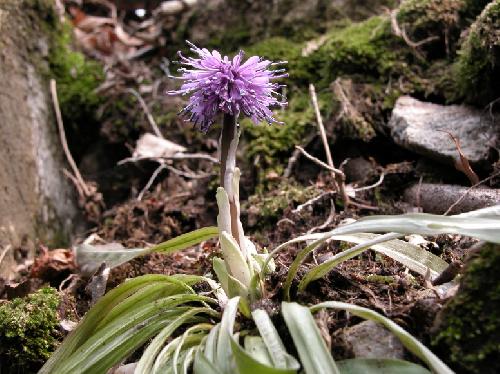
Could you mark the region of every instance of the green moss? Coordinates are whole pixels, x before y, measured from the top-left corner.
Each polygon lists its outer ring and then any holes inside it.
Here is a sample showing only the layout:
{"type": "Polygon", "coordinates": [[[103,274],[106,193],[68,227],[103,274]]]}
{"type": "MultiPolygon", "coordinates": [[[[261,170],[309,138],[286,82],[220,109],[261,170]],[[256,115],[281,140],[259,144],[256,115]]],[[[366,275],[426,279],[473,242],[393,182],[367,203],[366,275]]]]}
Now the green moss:
{"type": "Polygon", "coordinates": [[[366,280],[369,282],[383,284],[391,284],[395,282],[394,277],[392,276],[385,276],[373,274],[369,274],[371,275],[366,276],[366,280]]]}
{"type": "Polygon", "coordinates": [[[459,52],[459,57],[455,66],[456,72],[455,76],[459,95],[463,96],[469,103],[481,105],[487,104],[499,96],[500,78],[500,37],[498,33],[500,29],[500,1],[496,0],[489,4],[470,28],[468,35],[464,41],[459,52]]]}
{"type": "Polygon", "coordinates": [[[384,17],[373,17],[365,21],[335,28],[327,34],[327,38],[323,45],[309,57],[310,63],[310,68],[316,72],[316,80],[324,86],[328,85],[339,76],[362,76],[366,79],[376,79],[391,72],[397,59],[397,48],[392,43],[399,43],[390,33],[390,25],[388,19],[384,17]]]}
{"type": "Polygon", "coordinates": [[[58,24],[56,30],[52,33],[52,37],[49,60],[51,76],[57,81],[58,87],[58,97],[66,126],[71,126],[76,127],[87,124],[95,120],[97,109],[102,99],[96,92],[97,87],[101,84],[104,78],[102,67],[98,62],[89,60],[82,53],[75,51],[72,47],[72,30],[70,25],[66,24],[58,24]]]}
{"type": "Polygon", "coordinates": [[[460,12],[464,9],[465,5],[463,0],[405,0],[400,6],[397,17],[398,22],[412,40],[417,43],[431,37],[438,38],[430,43],[426,43],[423,47],[426,51],[432,50],[433,56],[438,55],[443,56],[450,52],[458,39],[460,32],[460,12]]]}
{"type": "Polygon", "coordinates": [[[445,352],[440,357],[448,357],[451,364],[464,373],[500,373],[500,362],[497,357],[500,350],[500,277],[498,271],[500,267],[500,245],[486,245],[480,252],[468,265],[456,296],[446,305],[442,313],[440,325],[433,344],[445,352]]]}
{"type": "Polygon", "coordinates": [[[55,349],[57,342],[57,328],[58,324],[57,313],[60,298],[56,290],[52,288],[44,288],[23,298],[0,304],[0,361],[4,363],[8,362],[9,372],[13,373],[24,372],[33,372],[37,370],[55,349]]]}
{"type": "Polygon", "coordinates": [[[304,187],[292,181],[282,181],[276,188],[269,192],[260,193],[250,196],[248,200],[243,207],[243,211],[248,211],[249,215],[255,215],[255,223],[249,217],[249,226],[256,228],[263,228],[269,225],[275,224],[287,208],[299,205],[316,196],[319,192],[314,186],[304,187]]]}
{"type": "MultiPolygon", "coordinates": [[[[267,190],[266,175],[273,171],[281,175],[284,167],[280,160],[288,160],[295,146],[302,144],[308,133],[316,131],[315,116],[308,93],[304,92],[293,92],[289,98],[289,105],[285,110],[276,113],[276,117],[285,124],[277,124],[269,125],[265,124],[255,125],[246,118],[242,122],[243,131],[242,142],[243,153],[247,161],[253,164],[258,157],[258,176],[257,181],[260,186],[260,190],[267,190]]],[[[328,118],[331,114],[333,103],[332,93],[328,92],[319,92],[318,98],[320,109],[324,117],[328,118]]]]}

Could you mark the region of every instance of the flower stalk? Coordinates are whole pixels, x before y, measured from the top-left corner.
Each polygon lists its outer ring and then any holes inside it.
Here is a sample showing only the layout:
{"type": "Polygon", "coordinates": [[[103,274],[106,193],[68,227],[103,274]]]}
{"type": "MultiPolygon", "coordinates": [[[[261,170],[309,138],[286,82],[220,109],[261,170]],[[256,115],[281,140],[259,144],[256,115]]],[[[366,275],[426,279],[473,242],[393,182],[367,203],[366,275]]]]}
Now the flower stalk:
{"type": "Polygon", "coordinates": [[[239,227],[239,218],[240,214],[239,209],[239,202],[236,197],[235,190],[239,186],[233,186],[233,180],[236,168],[236,153],[239,140],[239,133],[237,121],[237,117],[230,114],[225,114],[223,118],[223,124],[220,139],[220,186],[226,191],[229,200],[230,216],[230,232],[240,247],[245,256],[245,251],[242,245],[242,234],[239,227]]]}
{"type": "Polygon", "coordinates": [[[261,273],[260,258],[253,243],[245,237],[240,218],[239,187],[240,171],[236,166],[236,156],[239,139],[238,119],[240,114],[247,116],[256,124],[262,121],[270,123],[280,123],[274,118],[271,106],[282,107],[288,105],[279,92],[282,86],[271,81],[288,76],[283,69],[273,68],[285,62],[274,63],[254,55],[243,62],[244,53],[241,51],[231,59],[214,50],[201,49],[188,42],[190,49],[199,57],[185,57],[179,54],[181,64],[185,66],[179,70],[183,74],[178,78],[185,81],[179,90],[168,92],[173,95],[189,95],[189,102],[181,112],[203,132],[207,132],[222,113],[223,117],[219,146],[220,158],[220,186],[217,191],[219,237],[224,259],[224,264],[219,260],[214,260],[214,269],[228,297],[241,296],[243,300],[255,298],[258,293],[259,278],[253,275],[261,273]]]}

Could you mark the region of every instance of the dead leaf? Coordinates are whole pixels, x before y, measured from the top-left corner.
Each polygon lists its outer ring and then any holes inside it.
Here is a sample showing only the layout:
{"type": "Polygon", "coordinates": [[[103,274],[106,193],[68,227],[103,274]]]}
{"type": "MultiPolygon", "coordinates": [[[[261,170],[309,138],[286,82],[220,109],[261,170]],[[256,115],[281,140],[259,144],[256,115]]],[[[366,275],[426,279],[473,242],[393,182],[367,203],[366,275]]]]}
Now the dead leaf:
{"type": "Polygon", "coordinates": [[[159,137],[149,133],[145,133],[137,142],[136,148],[133,153],[133,158],[158,158],[171,157],[178,153],[182,153],[188,150],[184,147],[168,140],[159,137]]]}
{"type": "Polygon", "coordinates": [[[72,272],[76,269],[72,250],[64,249],[47,250],[49,249],[43,246],[40,246],[41,254],[35,259],[30,272],[30,277],[48,280],[62,272],[72,272]]]}
{"type": "Polygon", "coordinates": [[[470,181],[472,185],[478,184],[480,180],[476,173],[472,169],[468,159],[462,152],[459,140],[451,133],[445,130],[437,130],[447,133],[454,142],[456,146],[460,158],[460,162],[455,162],[455,166],[458,170],[463,172],[467,176],[470,181]]]}

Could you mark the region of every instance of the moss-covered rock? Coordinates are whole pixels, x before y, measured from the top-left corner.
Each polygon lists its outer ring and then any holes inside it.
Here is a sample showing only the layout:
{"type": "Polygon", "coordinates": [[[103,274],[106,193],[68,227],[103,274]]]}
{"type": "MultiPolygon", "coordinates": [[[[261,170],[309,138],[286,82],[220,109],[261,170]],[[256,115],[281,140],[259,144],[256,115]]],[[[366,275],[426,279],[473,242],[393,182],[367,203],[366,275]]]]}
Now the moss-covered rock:
{"type": "Polygon", "coordinates": [[[497,357],[500,350],[500,276],[498,270],[500,266],[500,245],[485,245],[478,254],[476,258],[472,259],[467,266],[457,294],[445,307],[438,319],[439,323],[434,341],[434,345],[443,353],[439,356],[449,360],[450,364],[462,373],[474,373],[491,374],[500,372],[500,362],[497,357]]]}
{"type": "Polygon", "coordinates": [[[71,26],[68,24],[57,23],[52,33],[49,58],[50,69],[49,74],[57,81],[58,87],[58,97],[66,126],[71,126],[75,127],[86,125],[90,122],[95,121],[97,110],[100,103],[102,103],[102,97],[97,94],[96,90],[103,81],[104,77],[102,65],[96,61],[89,59],[79,52],[75,50],[73,43],[73,34],[71,26]]]}
{"type": "Polygon", "coordinates": [[[500,96],[500,0],[495,0],[490,3],[472,25],[461,47],[458,60],[456,64],[456,82],[459,94],[466,98],[469,103],[481,105],[485,105],[500,96]]]}
{"type": "Polygon", "coordinates": [[[2,373],[34,372],[45,362],[56,347],[58,336],[58,325],[57,310],[60,298],[56,290],[52,288],[43,288],[28,296],[0,304],[0,369],[2,373]]]}
{"type": "Polygon", "coordinates": [[[460,35],[460,25],[461,21],[460,12],[464,10],[465,4],[463,0],[407,0],[402,2],[397,14],[397,20],[402,30],[405,31],[415,44],[427,40],[427,42],[421,48],[431,53],[431,57],[443,57],[451,54],[460,35]]]}

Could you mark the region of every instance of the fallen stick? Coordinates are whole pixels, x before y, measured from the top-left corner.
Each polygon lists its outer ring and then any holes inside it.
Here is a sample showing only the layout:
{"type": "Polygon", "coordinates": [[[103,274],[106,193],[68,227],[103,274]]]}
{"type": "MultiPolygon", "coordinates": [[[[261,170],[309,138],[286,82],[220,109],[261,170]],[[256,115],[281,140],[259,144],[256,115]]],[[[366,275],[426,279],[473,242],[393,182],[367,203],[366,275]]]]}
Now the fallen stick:
{"type": "Polygon", "coordinates": [[[500,190],[487,188],[467,188],[462,186],[437,184],[422,183],[421,185],[413,185],[404,192],[404,200],[414,206],[419,205],[425,213],[440,214],[457,214],[495,205],[500,204],[500,190]]]}

